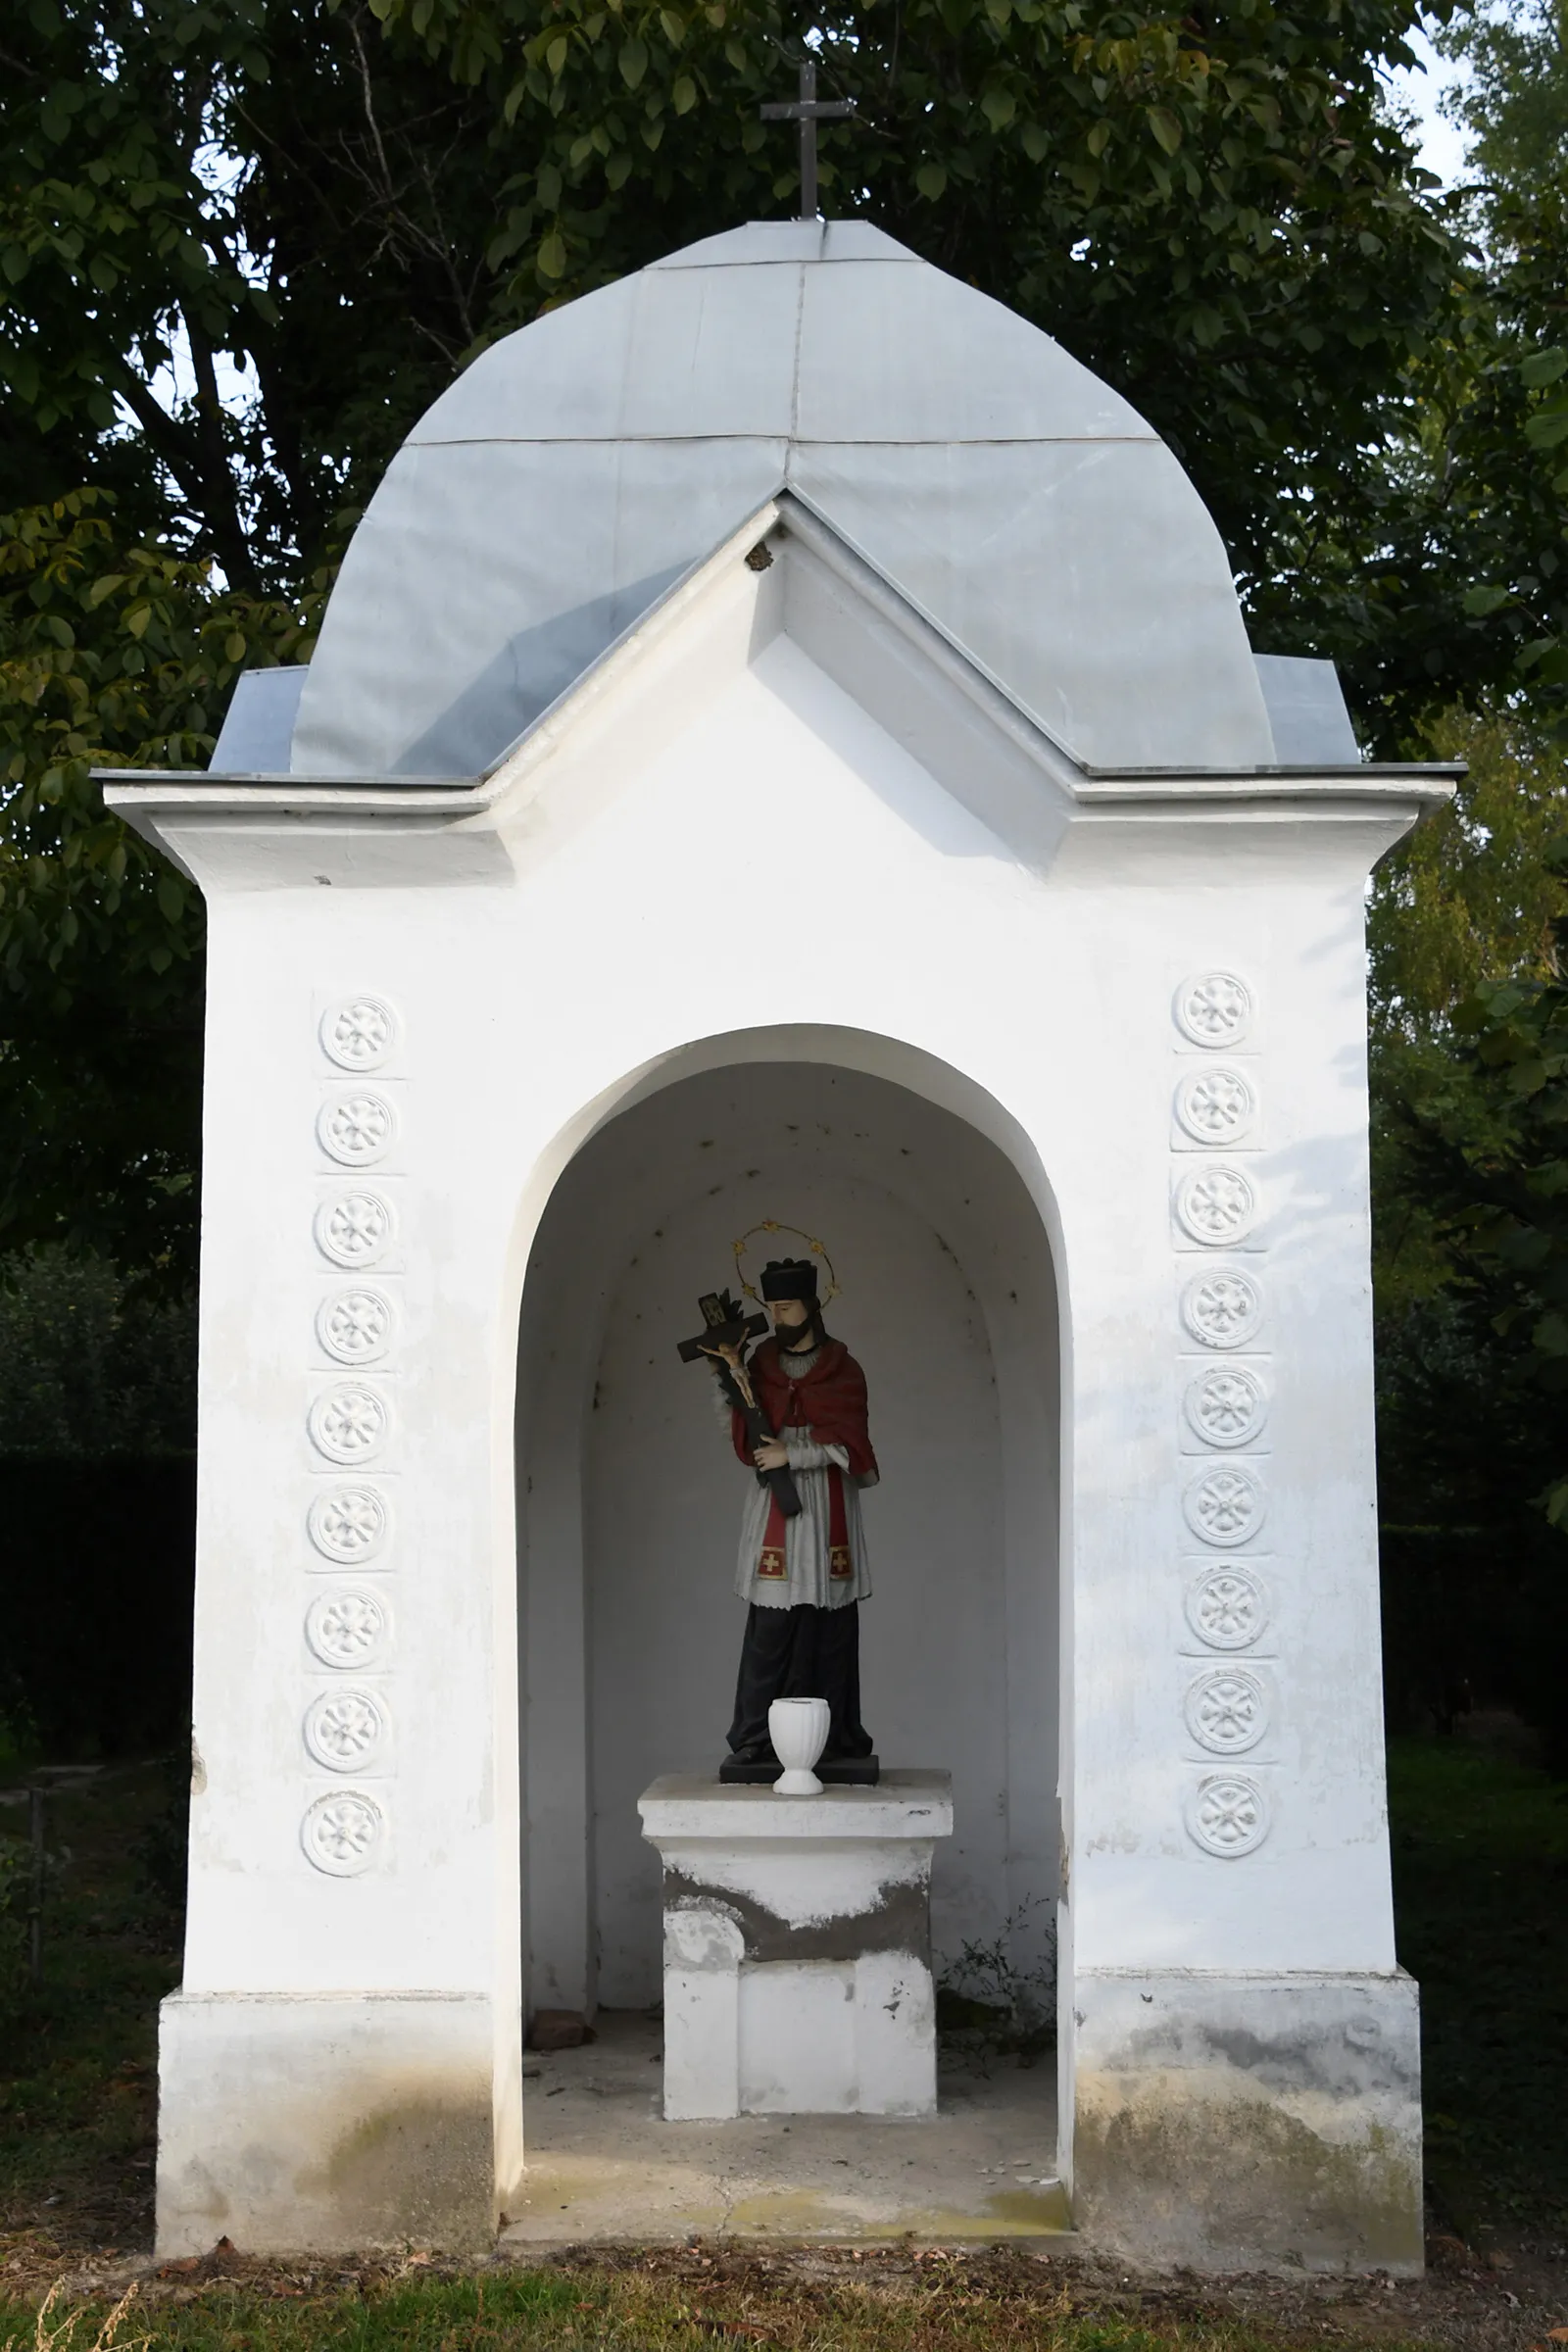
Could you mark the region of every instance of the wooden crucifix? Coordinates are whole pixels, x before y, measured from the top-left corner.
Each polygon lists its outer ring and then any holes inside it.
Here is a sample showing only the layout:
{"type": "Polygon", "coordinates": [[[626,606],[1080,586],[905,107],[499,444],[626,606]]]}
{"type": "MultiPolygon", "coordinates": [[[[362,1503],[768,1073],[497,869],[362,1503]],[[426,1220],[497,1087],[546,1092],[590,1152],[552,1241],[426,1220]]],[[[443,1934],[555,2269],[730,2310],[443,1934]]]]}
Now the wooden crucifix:
{"type": "Polygon", "coordinates": [[[818,195],[816,126],[819,121],[852,118],[857,112],[855,100],[818,101],[816,95],[816,65],[814,59],[808,59],[799,66],[799,96],[796,102],[766,102],[760,110],[763,120],[794,120],[799,122],[800,144],[800,219],[814,221],[818,216],[818,195]]]}
{"type": "MultiPolygon", "coordinates": [[[[748,1316],[726,1289],[723,1293],[706,1295],[698,1301],[706,1326],[701,1334],[677,1345],[681,1361],[707,1360],[712,1363],[727,1400],[742,1414],[753,1449],[773,1440],[774,1432],[759,1404],[745,1363],[747,1342],[768,1332],[768,1317],[761,1313],[748,1316]],[[729,1348],[739,1360],[731,1364],[721,1351],[729,1348]]],[[[800,1515],[801,1502],[788,1465],[769,1471],[757,1471],[758,1481],[769,1487],[785,1519],[800,1515]]]]}

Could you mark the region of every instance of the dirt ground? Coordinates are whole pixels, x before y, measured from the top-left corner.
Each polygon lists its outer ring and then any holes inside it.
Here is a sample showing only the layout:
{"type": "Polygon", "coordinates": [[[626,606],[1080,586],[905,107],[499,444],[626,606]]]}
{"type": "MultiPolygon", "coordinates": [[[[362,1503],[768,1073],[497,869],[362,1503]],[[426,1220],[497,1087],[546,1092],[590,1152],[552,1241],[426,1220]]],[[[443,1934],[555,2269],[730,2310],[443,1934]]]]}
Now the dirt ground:
{"type": "MultiPolygon", "coordinates": [[[[1154,2274],[1087,2256],[1013,2247],[983,2251],[934,2248],[742,2250],[698,2244],[668,2252],[629,2248],[562,2249],[543,2258],[546,2265],[587,2275],[635,2273],[710,2312],[712,2333],[767,2341],[777,2317],[776,2341],[819,2330],[829,2305],[849,2293],[892,2308],[925,2298],[936,2283],[1049,2317],[1129,2322],[1156,2338],[1194,2325],[1286,2342],[1424,2343],[1476,2352],[1518,2352],[1568,2344],[1568,2248],[1521,2244],[1484,2259],[1450,2238],[1430,2241],[1428,2274],[1418,2281],[1382,2277],[1154,2274]],[[746,2324],[725,2319],[726,2306],[745,2309],[746,2324]]],[[[516,2267],[502,2261],[461,2264],[422,2252],[327,2262],[249,2260],[222,2242],[206,2258],[158,2265],[149,2255],[70,2246],[41,2226],[0,2238],[0,2296],[34,2305],[57,2283],[65,2300],[113,2301],[134,2280],[146,2325],[158,2308],[239,2294],[247,2301],[360,2294],[408,2280],[482,2277],[516,2267]]]]}

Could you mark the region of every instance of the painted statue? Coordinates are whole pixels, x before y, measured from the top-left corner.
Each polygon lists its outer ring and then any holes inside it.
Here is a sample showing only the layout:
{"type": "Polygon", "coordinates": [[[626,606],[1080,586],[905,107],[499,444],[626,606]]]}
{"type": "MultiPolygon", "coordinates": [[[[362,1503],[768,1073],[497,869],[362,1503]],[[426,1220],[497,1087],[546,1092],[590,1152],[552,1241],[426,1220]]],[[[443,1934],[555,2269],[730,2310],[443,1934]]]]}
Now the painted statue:
{"type": "Polygon", "coordinates": [[[743,1512],[735,1590],[749,1603],[724,1777],[747,1777],[777,1765],[767,1729],[768,1708],[775,1697],[818,1696],[830,1704],[830,1730],[822,1762],[847,1779],[872,1756],[873,1744],[859,1718],[858,1605],[871,1589],[858,1495],[879,1478],[868,1432],[866,1384],[859,1363],[824,1328],[815,1267],[809,1259],[769,1260],[760,1282],[773,1333],[748,1358],[743,1331],[727,1328],[702,1350],[716,1358],[735,1454],[754,1476],[743,1512]]]}

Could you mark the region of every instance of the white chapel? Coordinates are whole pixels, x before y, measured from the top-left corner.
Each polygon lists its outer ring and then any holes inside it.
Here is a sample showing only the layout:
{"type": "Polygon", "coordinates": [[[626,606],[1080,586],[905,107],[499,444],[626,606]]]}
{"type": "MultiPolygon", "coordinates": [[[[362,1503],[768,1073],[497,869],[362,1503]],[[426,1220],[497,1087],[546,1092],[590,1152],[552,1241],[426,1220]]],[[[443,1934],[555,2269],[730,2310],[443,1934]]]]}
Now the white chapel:
{"type": "MultiPolygon", "coordinates": [[[[638,1801],[660,1775],[714,1773],[724,1747],[741,1614],[730,1581],[744,1477],[678,1345],[757,1229],[821,1241],[839,1287],[825,1316],[865,1370],[881,1484],[863,1499],[875,1587],[861,1613],[864,1712],[888,1771],[951,1775],[951,1827],[930,1861],[932,1967],[998,1940],[1058,2015],[1054,2179],[1082,2239],[1158,2263],[1413,2269],[1422,2259],[1417,1995],[1395,1959],[1384,1783],[1373,1443],[1363,923],[1367,875],[1452,772],[1362,762],[1330,665],[1253,656],[1215,525],[1159,436],[1046,334],[860,222],[744,226],[554,312],[482,355],[409,435],[353,539],[311,664],[246,677],[206,774],[118,774],[108,800],[201,886],[210,913],[191,1870],[184,1980],[162,2013],[158,2241],[167,2252],[488,2243],[524,2207],[541,2116],[522,2047],[540,2010],[603,2020],[659,2003],[667,1963],[659,1864],[638,1801]]],[[[875,2130],[941,2134],[940,2107],[875,2130]]]]}

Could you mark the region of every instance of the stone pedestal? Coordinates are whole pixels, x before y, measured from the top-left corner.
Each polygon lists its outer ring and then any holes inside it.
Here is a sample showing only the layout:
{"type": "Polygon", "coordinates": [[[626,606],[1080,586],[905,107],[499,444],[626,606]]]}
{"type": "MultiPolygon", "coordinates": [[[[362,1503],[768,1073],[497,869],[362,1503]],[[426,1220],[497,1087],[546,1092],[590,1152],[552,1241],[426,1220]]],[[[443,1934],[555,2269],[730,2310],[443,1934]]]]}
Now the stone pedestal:
{"type": "Polygon", "coordinates": [[[663,1870],[664,2115],[670,2121],[725,2118],[748,2112],[930,2115],[936,2109],[935,2008],[929,1945],[929,1881],[935,1841],[953,1829],[950,1775],[931,1771],[885,1772],[876,1788],[827,1788],[816,1797],[782,1798],[766,1787],[725,1786],[707,1776],[666,1776],[654,1782],[639,1800],[644,1835],[660,1851],[663,1870]]]}

